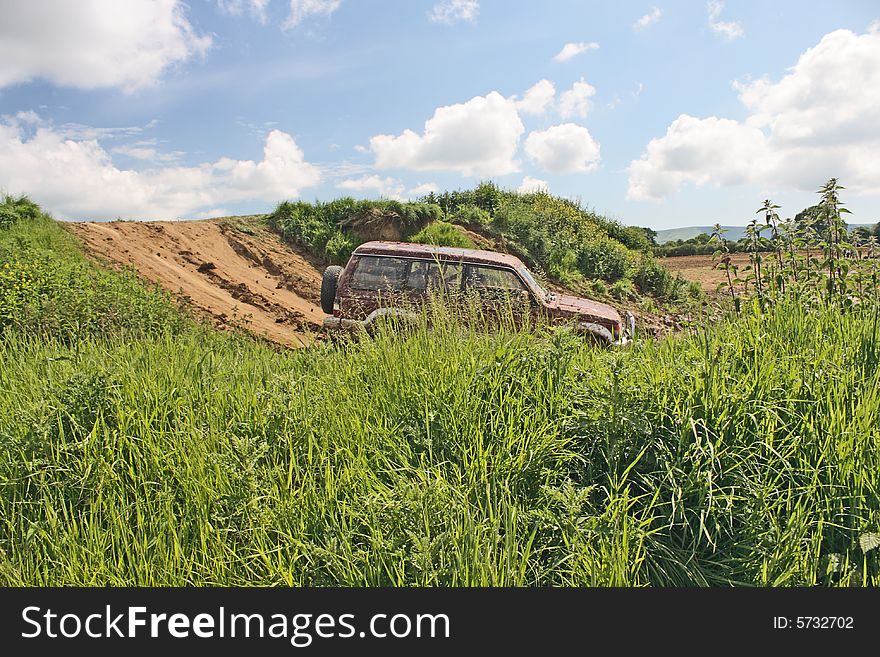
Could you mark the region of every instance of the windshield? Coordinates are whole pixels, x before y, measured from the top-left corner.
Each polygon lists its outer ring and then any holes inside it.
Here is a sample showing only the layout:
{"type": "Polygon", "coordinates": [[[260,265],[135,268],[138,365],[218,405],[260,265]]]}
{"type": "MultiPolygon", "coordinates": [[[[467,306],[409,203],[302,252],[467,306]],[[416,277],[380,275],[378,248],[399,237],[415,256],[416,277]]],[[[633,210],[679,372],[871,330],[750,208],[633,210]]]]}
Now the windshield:
{"type": "Polygon", "coordinates": [[[541,298],[546,300],[550,294],[548,290],[538,283],[531,272],[524,266],[517,269],[518,271],[530,287],[535,291],[537,291],[541,298]]]}

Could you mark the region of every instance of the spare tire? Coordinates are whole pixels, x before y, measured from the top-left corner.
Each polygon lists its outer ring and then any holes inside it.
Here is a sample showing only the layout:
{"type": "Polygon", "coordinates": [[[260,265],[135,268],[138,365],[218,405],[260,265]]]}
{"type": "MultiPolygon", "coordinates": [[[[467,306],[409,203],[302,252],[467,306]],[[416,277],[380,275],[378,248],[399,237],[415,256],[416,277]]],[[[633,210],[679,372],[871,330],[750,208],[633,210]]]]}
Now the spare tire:
{"type": "Polygon", "coordinates": [[[334,304],[336,295],[338,279],[344,269],[340,266],[328,266],[325,270],[322,279],[321,293],[320,296],[322,310],[327,314],[333,314],[334,304]]]}

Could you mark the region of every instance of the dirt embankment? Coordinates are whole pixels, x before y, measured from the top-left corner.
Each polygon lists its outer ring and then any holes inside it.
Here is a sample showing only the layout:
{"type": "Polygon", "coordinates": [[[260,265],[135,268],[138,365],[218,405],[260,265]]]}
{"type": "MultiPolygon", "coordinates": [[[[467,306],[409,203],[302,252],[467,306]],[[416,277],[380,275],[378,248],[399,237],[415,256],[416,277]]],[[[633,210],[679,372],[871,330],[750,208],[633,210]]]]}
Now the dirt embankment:
{"type": "Polygon", "coordinates": [[[66,224],[72,233],[81,239],[88,251],[116,266],[133,268],[143,278],[156,282],[188,303],[196,312],[211,319],[219,329],[239,327],[278,343],[293,346],[302,346],[311,342],[325,315],[319,307],[321,268],[281,240],[257,220],[221,220],[161,222],[81,222],[66,224]]]}

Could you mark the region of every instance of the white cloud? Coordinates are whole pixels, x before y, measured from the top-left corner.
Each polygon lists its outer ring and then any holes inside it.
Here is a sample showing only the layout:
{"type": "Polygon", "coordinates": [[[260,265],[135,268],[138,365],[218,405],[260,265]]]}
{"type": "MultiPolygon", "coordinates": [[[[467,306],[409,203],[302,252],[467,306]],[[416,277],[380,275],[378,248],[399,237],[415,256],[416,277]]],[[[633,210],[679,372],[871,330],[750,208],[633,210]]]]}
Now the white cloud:
{"type": "Polygon", "coordinates": [[[413,198],[426,195],[430,193],[437,193],[440,191],[438,185],[434,183],[422,183],[407,191],[407,195],[411,198],[413,198]]]}
{"type": "Polygon", "coordinates": [[[664,136],[650,141],[643,156],[630,164],[628,199],[661,199],[677,191],[683,185],[726,185],[757,183],[807,191],[815,190],[828,178],[839,177],[848,188],[859,194],[880,194],[880,124],[877,120],[877,109],[880,105],[880,34],[870,32],[859,36],[847,30],[838,30],[825,35],[818,44],[803,53],[794,67],[777,82],[764,79],[748,83],[734,83],[741,101],[752,114],[743,122],[714,117],[696,118],[683,114],[671,124],[664,136]]]}
{"type": "Polygon", "coordinates": [[[747,182],[751,177],[761,175],[760,171],[765,168],[766,144],[764,135],[760,130],[742,125],[736,121],[714,117],[702,119],[683,114],[670,125],[664,137],[651,140],[642,159],[632,162],[629,169],[630,177],[627,197],[633,199],[658,199],[680,188],[683,183],[690,182],[700,185],[711,183],[730,185],[747,182]]]}
{"type": "Polygon", "coordinates": [[[112,148],[110,152],[125,155],[134,159],[152,162],[171,162],[179,160],[184,154],[182,151],[162,152],[156,148],[157,141],[153,139],[137,141],[132,144],[123,145],[112,148]]]}
{"type": "Polygon", "coordinates": [[[651,11],[638,19],[633,25],[633,29],[637,31],[642,30],[655,23],[659,20],[662,14],[661,10],[658,7],[654,6],[651,11]]]}
{"type": "Polygon", "coordinates": [[[546,181],[531,177],[532,176],[525,176],[517,191],[521,193],[548,192],[549,190],[548,184],[546,181]]]}
{"type": "Polygon", "coordinates": [[[466,176],[501,175],[517,171],[519,167],[515,157],[520,137],[525,130],[514,102],[494,91],[484,96],[477,96],[464,103],[437,108],[432,118],[425,121],[424,132],[420,135],[409,129],[397,136],[379,135],[370,138],[370,149],[376,154],[376,168],[408,168],[416,170],[439,170],[456,171],[466,176]]]}
{"type": "Polygon", "coordinates": [[[428,18],[432,22],[450,25],[459,22],[475,22],[479,11],[479,4],[478,0],[445,0],[434,5],[432,9],[428,14],[428,18]]]}
{"type": "Polygon", "coordinates": [[[552,106],[555,96],[555,88],[552,82],[542,79],[526,91],[522,100],[515,100],[515,105],[519,111],[528,114],[540,115],[544,113],[552,106]]]}
{"type": "Polygon", "coordinates": [[[558,62],[565,62],[582,53],[589,50],[594,50],[600,47],[598,43],[592,42],[580,42],[576,43],[566,43],[560,51],[560,52],[555,55],[553,59],[558,62]]]}
{"type": "Polygon", "coordinates": [[[744,36],[744,30],[741,23],[735,21],[731,22],[726,22],[717,20],[724,7],[724,2],[721,0],[711,0],[707,3],[708,23],[711,30],[727,41],[731,41],[737,38],[744,36]]]}
{"type": "Polygon", "coordinates": [[[562,118],[570,118],[576,116],[584,118],[588,113],[591,106],[591,98],[596,94],[596,89],[582,78],[579,81],[574,83],[571,89],[566,91],[561,95],[559,105],[559,111],[562,118]]]}
{"type": "Polygon", "coordinates": [[[191,216],[202,208],[251,199],[271,201],[297,196],[300,190],[318,183],[321,176],[318,169],[304,160],[303,154],[290,135],[275,129],[266,136],[262,160],[258,162],[225,158],[191,167],[167,166],[141,171],[121,169],[114,164],[110,154],[94,139],[77,140],[67,139],[49,125],[42,124],[35,128],[5,118],[0,124],[0,179],[9,193],[28,193],[48,210],[64,218],[110,218],[117,217],[158,219],[191,216]]]}
{"type": "Polygon", "coordinates": [[[176,0],[130,0],[124,3],[113,0],[46,0],[39,2],[28,0],[5,0],[3,8],[3,18],[0,22],[0,87],[43,78],[57,85],[91,89],[105,87],[119,87],[128,92],[154,85],[168,68],[206,51],[212,44],[211,37],[198,35],[186,18],[182,4],[176,0]]]}
{"type": "Polygon", "coordinates": [[[338,9],[342,0],[290,0],[290,12],[282,27],[286,29],[292,28],[298,25],[307,18],[314,16],[329,16],[338,9]]]}
{"type": "Polygon", "coordinates": [[[637,99],[641,94],[644,88],[644,86],[642,82],[637,82],[635,88],[636,89],[632,92],[632,96],[637,99]]]}
{"type": "Polygon", "coordinates": [[[597,168],[600,160],[600,147],[585,127],[570,123],[566,123],[551,127],[543,131],[529,133],[525,143],[525,150],[528,156],[546,170],[553,173],[588,172],[597,168]]]}
{"type": "Polygon", "coordinates": [[[398,180],[390,177],[382,178],[376,175],[370,175],[355,179],[350,179],[339,182],[336,186],[338,189],[357,191],[373,191],[380,197],[398,200],[400,199],[404,190],[404,185],[398,180]]]}
{"type": "Polygon", "coordinates": [[[216,0],[219,9],[224,13],[235,16],[240,15],[244,10],[246,5],[251,16],[263,24],[267,23],[266,7],[268,4],[269,0],[216,0]]]}

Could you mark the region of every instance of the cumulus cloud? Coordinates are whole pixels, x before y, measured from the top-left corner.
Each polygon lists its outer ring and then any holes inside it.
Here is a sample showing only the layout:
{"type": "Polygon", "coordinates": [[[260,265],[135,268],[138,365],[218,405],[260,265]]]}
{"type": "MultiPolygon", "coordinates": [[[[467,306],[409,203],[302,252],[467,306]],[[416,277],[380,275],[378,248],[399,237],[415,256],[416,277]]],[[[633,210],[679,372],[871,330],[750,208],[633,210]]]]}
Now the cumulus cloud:
{"type": "Polygon", "coordinates": [[[27,193],[49,210],[63,218],[99,219],[116,217],[160,219],[191,216],[201,209],[244,200],[272,201],[297,196],[300,190],[318,183],[321,176],[318,168],[305,161],[303,153],[289,134],[274,129],[266,138],[261,162],[224,158],[195,166],[164,166],[142,171],[118,168],[97,139],[74,140],[65,138],[49,124],[29,125],[7,117],[0,124],[0,179],[8,193],[27,193]]]}
{"type": "Polygon", "coordinates": [[[157,147],[157,140],[153,139],[136,141],[131,144],[120,145],[111,149],[111,153],[116,153],[130,157],[134,159],[152,162],[172,162],[178,160],[185,154],[181,151],[162,152],[157,147]]]}
{"type": "Polygon", "coordinates": [[[517,190],[521,193],[549,192],[548,182],[529,176],[525,176],[522,181],[517,190]]]}
{"type": "Polygon", "coordinates": [[[219,8],[223,13],[234,16],[240,15],[244,12],[246,7],[253,18],[254,18],[264,25],[267,21],[266,8],[268,4],[269,0],[216,0],[219,8]]]}
{"type": "Polygon", "coordinates": [[[521,100],[515,100],[516,107],[521,113],[538,115],[543,114],[553,105],[555,97],[555,87],[553,83],[545,79],[543,79],[527,90],[521,100]]]}
{"type": "Polygon", "coordinates": [[[642,30],[655,23],[661,18],[662,12],[656,5],[649,13],[642,16],[633,24],[633,29],[637,31],[642,30]]]}
{"type": "Polygon", "coordinates": [[[669,127],[665,135],[648,143],[644,157],[631,163],[628,196],[633,199],[660,198],[677,189],[686,181],[701,185],[711,182],[729,185],[747,182],[751,177],[760,175],[757,170],[765,168],[765,137],[760,130],[743,125],[733,120],[710,117],[702,120],[682,113],[669,127]]]}
{"type": "Polygon", "coordinates": [[[735,21],[727,22],[718,20],[724,7],[724,2],[721,0],[710,0],[707,4],[708,24],[711,30],[727,41],[732,41],[740,37],[744,36],[744,30],[741,23],[735,21]]]}
{"type": "Polygon", "coordinates": [[[390,177],[382,178],[376,175],[366,175],[356,179],[350,179],[339,182],[336,186],[339,189],[363,192],[374,192],[379,197],[399,200],[404,190],[404,185],[398,180],[390,177]]]}
{"type": "Polygon", "coordinates": [[[558,62],[564,62],[569,60],[580,54],[589,50],[594,50],[600,47],[598,43],[594,42],[580,42],[576,43],[566,43],[560,51],[554,56],[554,60],[558,62]]]}
{"type": "Polygon", "coordinates": [[[479,11],[479,4],[478,0],[445,0],[434,5],[428,15],[430,21],[450,25],[459,22],[475,22],[479,11]]]}
{"type": "Polygon", "coordinates": [[[375,166],[380,169],[393,168],[407,168],[417,170],[438,170],[455,171],[467,176],[502,175],[517,171],[519,167],[515,157],[520,137],[525,129],[518,114],[515,101],[507,99],[494,91],[484,96],[477,96],[464,103],[437,108],[432,118],[427,120],[422,135],[406,128],[400,135],[378,135],[370,138],[370,148],[376,156],[375,166]]]}
{"type": "Polygon", "coordinates": [[[117,86],[128,92],[155,84],[169,67],[205,52],[212,44],[211,36],[197,34],[185,16],[183,4],[175,0],[130,0],[124,3],[113,0],[45,0],[39,3],[28,0],[5,0],[0,25],[0,87],[42,78],[58,85],[89,89],[117,86]]]}
{"type": "Polygon", "coordinates": [[[290,9],[289,14],[282,26],[285,30],[295,27],[308,18],[314,16],[329,16],[339,8],[342,0],[290,0],[290,9]]]}
{"type": "Polygon", "coordinates": [[[559,111],[562,118],[570,118],[576,116],[583,118],[587,117],[591,104],[590,100],[595,94],[597,90],[582,78],[579,81],[574,83],[571,89],[566,91],[561,95],[559,105],[559,111]]]}
{"type": "Polygon", "coordinates": [[[870,32],[860,35],[844,29],[826,34],[817,45],[802,53],[796,65],[777,82],[766,79],[734,85],[744,106],[752,113],[742,122],[717,117],[699,118],[683,114],[670,125],[664,136],[651,140],[641,158],[630,163],[628,199],[661,199],[677,191],[683,185],[729,185],[758,182],[807,191],[814,190],[830,177],[838,177],[853,191],[864,194],[880,194],[880,128],[876,108],[880,106],[880,34],[870,32]]]}
{"type": "Polygon", "coordinates": [[[528,156],[545,170],[554,173],[588,172],[597,168],[600,160],[600,147],[585,127],[570,123],[564,123],[542,131],[530,132],[525,143],[525,150],[528,156]]]}

